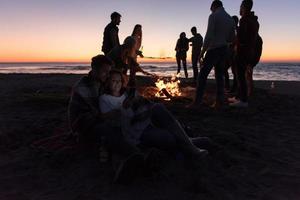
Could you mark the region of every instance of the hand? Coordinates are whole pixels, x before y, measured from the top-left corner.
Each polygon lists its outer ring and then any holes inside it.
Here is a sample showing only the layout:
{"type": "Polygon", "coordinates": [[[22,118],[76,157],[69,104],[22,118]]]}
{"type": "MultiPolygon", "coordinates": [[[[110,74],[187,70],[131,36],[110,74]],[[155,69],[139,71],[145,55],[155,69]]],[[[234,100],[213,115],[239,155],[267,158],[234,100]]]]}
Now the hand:
{"type": "Polygon", "coordinates": [[[138,55],[142,58],[144,57],[142,51],[139,51],[139,50],[135,53],[138,55]]]}
{"type": "Polygon", "coordinates": [[[126,109],[132,106],[133,101],[133,97],[127,97],[124,101],[122,106],[124,106],[122,107],[126,109]]]}

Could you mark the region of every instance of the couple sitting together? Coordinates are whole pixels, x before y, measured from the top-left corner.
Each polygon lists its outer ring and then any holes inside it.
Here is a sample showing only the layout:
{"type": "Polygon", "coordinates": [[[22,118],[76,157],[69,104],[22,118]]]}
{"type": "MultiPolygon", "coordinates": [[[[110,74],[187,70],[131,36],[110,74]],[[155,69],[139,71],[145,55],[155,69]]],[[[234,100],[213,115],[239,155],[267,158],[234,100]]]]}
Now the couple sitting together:
{"type": "Polygon", "coordinates": [[[201,138],[190,139],[181,125],[169,111],[162,104],[154,103],[140,96],[131,88],[129,93],[123,78],[122,72],[111,68],[114,66],[112,61],[103,55],[99,55],[92,58],[91,69],[88,75],[81,78],[81,80],[74,85],[69,106],[69,120],[73,132],[77,134],[80,144],[98,149],[100,143],[114,156],[119,157],[119,162],[115,169],[115,182],[126,182],[133,178],[137,171],[141,171],[144,165],[145,159],[142,149],[156,148],[172,154],[182,153],[185,159],[192,162],[199,163],[208,152],[197,147],[197,143],[201,145],[201,138]]]}

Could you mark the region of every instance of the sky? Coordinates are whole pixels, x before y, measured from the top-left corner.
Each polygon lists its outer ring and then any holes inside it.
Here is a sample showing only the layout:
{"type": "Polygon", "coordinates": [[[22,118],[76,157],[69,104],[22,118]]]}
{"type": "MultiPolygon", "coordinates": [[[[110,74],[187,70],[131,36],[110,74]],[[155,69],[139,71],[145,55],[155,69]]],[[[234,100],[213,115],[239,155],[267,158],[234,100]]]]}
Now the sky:
{"type": "MultiPolygon", "coordinates": [[[[119,32],[120,41],[124,40],[126,36],[130,35],[135,24],[143,24],[143,40],[142,44],[144,55],[150,57],[175,57],[174,48],[180,33],[186,31],[187,37],[191,37],[190,28],[196,26],[201,35],[205,35],[212,0],[186,0],[182,1],[172,0],[112,0],[108,1],[100,0],[0,0],[0,62],[87,62],[95,55],[100,54],[104,28],[110,21],[110,14],[114,11],[121,13],[122,17],[119,32]]],[[[260,34],[264,41],[262,61],[295,61],[300,62],[300,11],[300,0],[255,0],[253,9],[259,18],[260,26],[260,34]]],[[[223,0],[225,10],[231,15],[239,15],[240,0],[223,0]]]]}

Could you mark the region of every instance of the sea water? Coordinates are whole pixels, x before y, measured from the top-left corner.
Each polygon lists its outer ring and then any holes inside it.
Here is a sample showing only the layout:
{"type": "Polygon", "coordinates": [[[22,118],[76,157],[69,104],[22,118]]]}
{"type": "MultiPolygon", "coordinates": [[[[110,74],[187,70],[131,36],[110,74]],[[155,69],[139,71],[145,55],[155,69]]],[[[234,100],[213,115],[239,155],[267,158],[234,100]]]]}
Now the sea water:
{"type": "MultiPolygon", "coordinates": [[[[67,74],[86,74],[90,69],[89,63],[0,63],[0,73],[8,74],[11,73],[31,73],[29,74],[45,73],[54,74],[52,73],[67,74]]],[[[254,69],[254,80],[270,80],[293,81],[300,81],[300,63],[259,63],[254,69]]],[[[160,76],[171,76],[177,72],[177,66],[175,62],[167,62],[163,63],[141,63],[142,68],[147,72],[154,73],[160,76]]],[[[189,77],[192,77],[192,68],[190,64],[187,65],[189,77]]],[[[214,71],[213,69],[208,78],[214,78],[214,71]]],[[[232,78],[231,70],[229,68],[229,73],[232,78]]],[[[182,76],[184,76],[183,71],[181,69],[182,76]]]]}

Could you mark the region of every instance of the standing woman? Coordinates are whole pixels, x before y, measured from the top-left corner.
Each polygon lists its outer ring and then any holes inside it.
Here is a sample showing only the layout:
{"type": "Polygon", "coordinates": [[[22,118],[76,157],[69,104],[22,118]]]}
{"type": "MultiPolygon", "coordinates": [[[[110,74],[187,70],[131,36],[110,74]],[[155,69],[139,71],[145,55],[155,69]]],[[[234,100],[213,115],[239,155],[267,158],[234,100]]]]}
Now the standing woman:
{"type": "Polygon", "coordinates": [[[177,74],[180,73],[181,67],[181,60],[182,62],[185,74],[185,77],[188,78],[187,67],[186,62],[187,52],[189,48],[189,41],[186,37],[185,31],[180,34],[180,38],[177,41],[176,47],[175,48],[176,54],[176,58],[178,67],[177,74]]]}
{"type": "Polygon", "coordinates": [[[131,36],[136,40],[136,51],[132,54],[134,54],[133,57],[136,61],[137,57],[138,56],[139,56],[143,58],[144,56],[143,57],[142,51],[138,50],[141,48],[142,38],[142,26],[140,24],[136,24],[134,28],[131,36]]]}

